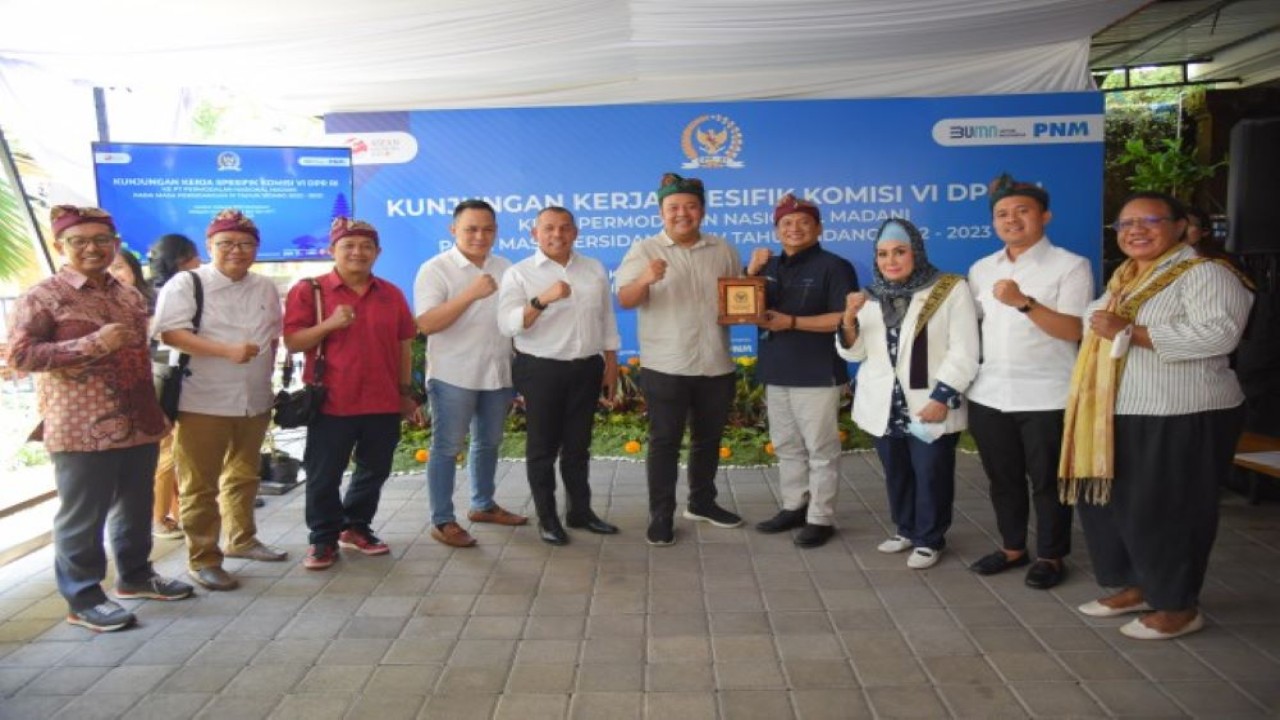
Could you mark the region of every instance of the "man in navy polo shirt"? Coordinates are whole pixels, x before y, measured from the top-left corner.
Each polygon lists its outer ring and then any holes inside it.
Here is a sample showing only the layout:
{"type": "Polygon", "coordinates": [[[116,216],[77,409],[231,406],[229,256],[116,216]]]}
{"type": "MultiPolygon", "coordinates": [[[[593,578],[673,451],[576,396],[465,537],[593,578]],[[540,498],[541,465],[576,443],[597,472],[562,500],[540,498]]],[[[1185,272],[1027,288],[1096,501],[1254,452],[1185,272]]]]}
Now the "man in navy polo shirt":
{"type": "Polygon", "coordinates": [[[771,439],[778,457],[782,508],[776,516],[755,526],[762,533],[775,533],[802,527],[794,542],[801,547],[821,547],[834,533],[834,507],[838,484],[839,432],[837,423],[841,390],[849,380],[846,363],[837,355],[832,337],[839,324],[847,295],[859,288],[852,263],[820,247],[822,228],[819,209],[814,203],[786,194],[774,210],[776,230],[783,252],[775,257],[767,247],[754,250],[746,274],[766,278],[767,320],[760,325],[757,377],[765,385],[771,439]]]}
{"type": "Polygon", "coordinates": [[[311,570],[327,569],[338,559],[338,545],[368,555],[386,555],[390,548],[372,532],[371,525],[380,500],[381,489],[391,470],[394,452],[400,438],[400,420],[412,418],[418,406],[411,385],[412,360],[411,343],[417,331],[406,298],[396,286],[373,275],[372,268],[380,253],[379,235],[372,225],[340,216],[332,222],[329,247],[335,270],[318,278],[323,321],[318,324],[313,287],[307,279],[296,284],[287,295],[283,339],[290,352],[306,352],[305,380],[313,380],[318,347],[324,343],[323,383],[329,390],[317,418],[308,428],[304,461],[307,477],[305,518],[310,532],[310,547],[302,565],[311,570]],[[342,476],[352,458],[355,466],[345,496],[339,496],[342,476]]]}

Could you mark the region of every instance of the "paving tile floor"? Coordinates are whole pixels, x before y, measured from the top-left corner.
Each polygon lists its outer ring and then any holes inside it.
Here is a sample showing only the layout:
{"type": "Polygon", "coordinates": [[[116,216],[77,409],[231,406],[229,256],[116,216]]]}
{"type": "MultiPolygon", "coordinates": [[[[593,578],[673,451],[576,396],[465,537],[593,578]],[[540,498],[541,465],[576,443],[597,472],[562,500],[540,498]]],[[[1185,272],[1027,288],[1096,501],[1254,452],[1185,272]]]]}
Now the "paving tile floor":
{"type": "MultiPolygon", "coordinates": [[[[480,545],[455,551],[429,539],[423,475],[396,476],[387,484],[376,530],[394,548],[391,556],[367,557],[348,552],[331,571],[307,571],[298,564],[307,544],[301,491],[271,499],[259,513],[261,538],[289,549],[294,559],[281,564],[228,560],[226,567],[242,579],[241,589],[173,603],[133,602],[141,623],[126,631],[98,636],[64,623],[65,606],[55,591],[48,548],[0,569],[0,718],[216,718],[505,719],[576,718],[689,720],[708,719],[1022,717],[1273,717],[1280,714],[1280,505],[1250,505],[1230,492],[1222,500],[1222,526],[1203,598],[1208,630],[1181,640],[1156,644],[1125,639],[1116,629],[1124,620],[1092,620],[1073,607],[1098,595],[1078,533],[1067,583],[1050,592],[1030,590],[1017,571],[985,579],[969,572],[965,565],[993,548],[994,521],[977,457],[960,457],[953,529],[942,562],[928,571],[909,570],[904,557],[874,550],[888,528],[880,467],[873,454],[844,456],[837,536],[824,548],[800,551],[789,538],[677,521],[677,545],[658,549],[645,545],[646,497],[643,463],[598,460],[591,466],[596,510],[623,530],[608,538],[571,530],[572,543],[555,549],[539,542],[534,527],[472,526],[480,545]]],[[[755,523],[777,511],[776,468],[722,470],[721,501],[755,523]]],[[[503,462],[497,499],[515,511],[531,508],[522,464],[503,462]]],[[[179,541],[160,541],[155,556],[160,571],[181,576],[186,566],[179,541]]]]}

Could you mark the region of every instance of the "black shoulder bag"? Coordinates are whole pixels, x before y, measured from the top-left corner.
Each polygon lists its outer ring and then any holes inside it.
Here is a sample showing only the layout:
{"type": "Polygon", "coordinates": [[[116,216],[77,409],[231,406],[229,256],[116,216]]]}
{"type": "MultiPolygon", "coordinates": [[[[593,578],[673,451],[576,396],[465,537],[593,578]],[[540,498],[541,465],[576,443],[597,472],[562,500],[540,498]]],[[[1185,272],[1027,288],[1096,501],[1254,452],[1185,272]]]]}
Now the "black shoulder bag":
{"type": "MultiPolygon", "coordinates": [[[[294,370],[291,356],[286,358],[282,366],[282,388],[274,398],[274,421],[280,428],[294,428],[308,426],[317,418],[325,399],[327,390],[323,384],[323,378],[325,366],[324,353],[324,340],[322,339],[317,347],[312,382],[291,393],[287,390],[292,383],[294,370]]],[[[313,293],[317,326],[322,322],[322,296],[319,282],[314,278],[309,278],[313,293]]]]}
{"type": "MultiPolygon", "coordinates": [[[[179,403],[183,379],[190,374],[188,367],[191,357],[188,353],[180,353],[177,366],[169,366],[159,380],[157,391],[158,401],[165,414],[171,421],[176,420],[179,410],[179,403]]],[[[193,332],[198,334],[202,318],[203,304],[203,292],[201,280],[194,271],[186,271],[192,277],[196,309],[193,319],[193,332]]]]}

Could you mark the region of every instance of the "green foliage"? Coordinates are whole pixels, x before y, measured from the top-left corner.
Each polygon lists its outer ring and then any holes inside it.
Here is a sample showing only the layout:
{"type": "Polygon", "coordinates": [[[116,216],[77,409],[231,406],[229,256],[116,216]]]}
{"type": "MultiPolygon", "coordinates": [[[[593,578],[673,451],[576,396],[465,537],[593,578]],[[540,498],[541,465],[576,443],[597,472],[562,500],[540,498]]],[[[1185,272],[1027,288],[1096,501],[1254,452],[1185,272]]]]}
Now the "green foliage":
{"type": "Polygon", "coordinates": [[[32,261],[32,246],[28,233],[22,202],[7,178],[0,174],[0,280],[12,279],[18,276],[32,261]]]}
{"type": "MultiPolygon", "coordinates": [[[[776,463],[767,428],[767,412],[764,401],[764,386],[755,380],[755,358],[738,358],[735,371],[735,396],[721,446],[722,464],[742,466],[769,465],[776,463]]],[[[593,430],[591,453],[596,458],[617,457],[644,460],[648,433],[646,407],[638,383],[643,370],[636,357],[620,368],[619,395],[612,408],[599,408],[593,430]]],[[[421,471],[430,445],[431,430],[404,424],[394,467],[398,471],[421,471]]],[[[508,417],[500,456],[506,458],[523,459],[526,421],[522,403],[518,399],[508,417]]],[[[845,407],[838,418],[842,450],[871,449],[871,438],[854,426],[845,407]]],[[[465,456],[459,456],[458,463],[465,463],[465,456]]]]}
{"type": "Polygon", "coordinates": [[[1181,138],[1168,138],[1152,143],[1136,138],[1131,138],[1124,144],[1124,149],[1115,159],[1116,164],[1132,167],[1132,173],[1127,176],[1131,189],[1137,191],[1156,191],[1167,192],[1184,201],[1188,200],[1197,183],[1212,177],[1219,169],[1227,164],[1225,160],[1209,166],[1198,161],[1191,150],[1184,148],[1181,138]]]}

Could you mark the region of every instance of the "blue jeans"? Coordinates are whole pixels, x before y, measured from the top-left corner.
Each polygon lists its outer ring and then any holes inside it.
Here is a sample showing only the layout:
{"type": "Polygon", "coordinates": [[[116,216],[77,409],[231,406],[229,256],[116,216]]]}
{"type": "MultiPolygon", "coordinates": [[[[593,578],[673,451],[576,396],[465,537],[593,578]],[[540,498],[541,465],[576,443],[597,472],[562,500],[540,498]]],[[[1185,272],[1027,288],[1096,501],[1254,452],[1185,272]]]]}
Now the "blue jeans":
{"type": "Polygon", "coordinates": [[[456,457],[469,430],[471,437],[467,460],[472,489],[471,507],[480,511],[492,508],[499,448],[502,441],[505,419],[514,395],[512,388],[492,390],[471,390],[432,379],[427,382],[433,430],[427,471],[427,478],[432,524],[437,525],[455,521],[453,501],[456,471],[456,457]]]}

